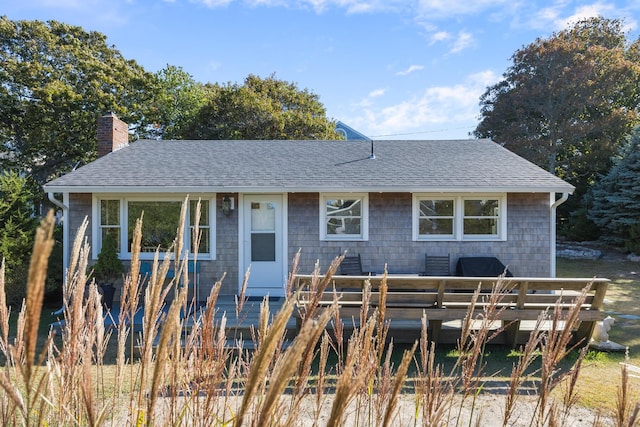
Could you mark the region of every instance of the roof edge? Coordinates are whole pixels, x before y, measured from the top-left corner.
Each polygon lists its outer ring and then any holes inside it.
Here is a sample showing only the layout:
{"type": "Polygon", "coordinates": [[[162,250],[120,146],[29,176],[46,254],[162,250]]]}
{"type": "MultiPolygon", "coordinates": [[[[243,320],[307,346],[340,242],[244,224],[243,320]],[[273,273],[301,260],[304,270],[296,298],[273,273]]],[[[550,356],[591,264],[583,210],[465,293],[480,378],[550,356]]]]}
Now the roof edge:
{"type": "Polygon", "coordinates": [[[279,187],[231,186],[227,187],[221,186],[196,187],[190,186],[178,186],[174,187],[160,186],[128,186],[124,187],[92,186],[52,186],[44,185],[44,191],[49,193],[155,193],[264,193],[329,192],[360,193],[364,192],[371,193],[396,193],[400,192],[417,193],[566,193],[573,194],[575,187],[568,185],[538,187],[534,186],[518,187],[514,186],[500,187],[403,187],[396,186],[384,187],[326,187],[322,188],[312,187],[279,187]]]}

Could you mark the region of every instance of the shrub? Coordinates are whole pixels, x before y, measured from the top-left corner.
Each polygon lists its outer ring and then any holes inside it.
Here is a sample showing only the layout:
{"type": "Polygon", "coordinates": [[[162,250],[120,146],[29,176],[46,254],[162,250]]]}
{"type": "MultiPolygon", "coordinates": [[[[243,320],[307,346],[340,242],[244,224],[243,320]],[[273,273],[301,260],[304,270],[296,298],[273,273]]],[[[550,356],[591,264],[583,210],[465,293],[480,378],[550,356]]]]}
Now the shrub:
{"type": "Polygon", "coordinates": [[[120,274],[124,273],[124,267],[118,256],[115,240],[111,236],[106,235],[103,240],[101,249],[94,267],[94,273],[96,280],[106,283],[112,283],[118,279],[120,274]]]}
{"type": "Polygon", "coordinates": [[[0,225],[0,259],[5,258],[6,272],[7,302],[12,305],[19,303],[25,297],[25,287],[34,233],[38,223],[33,205],[34,193],[27,178],[21,177],[16,172],[0,172],[0,225]]]}

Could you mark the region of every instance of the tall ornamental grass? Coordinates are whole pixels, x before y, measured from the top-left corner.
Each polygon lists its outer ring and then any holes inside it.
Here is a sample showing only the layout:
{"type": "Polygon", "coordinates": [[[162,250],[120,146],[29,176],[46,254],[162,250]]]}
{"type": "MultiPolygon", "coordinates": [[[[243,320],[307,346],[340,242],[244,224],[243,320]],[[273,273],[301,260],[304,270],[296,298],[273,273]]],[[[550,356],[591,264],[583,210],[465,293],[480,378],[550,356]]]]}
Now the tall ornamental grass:
{"type": "MultiPolygon", "coordinates": [[[[0,355],[5,362],[0,374],[0,423],[5,426],[155,426],[397,426],[481,425],[487,415],[478,400],[487,379],[485,349],[497,332],[492,329],[502,310],[500,302],[511,289],[508,280],[498,277],[490,295],[475,291],[474,301],[483,301],[481,313],[475,316],[473,304],[465,318],[457,349],[457,361],[449,372],[435,362],[435,344],[428,340],[428,317],[421,318],[421,337],[394,359],[394,345],[388,334],[390,323],[385,317],[386,280],[382,280],[380,306],[372,310],[364,303],[356,326],[348,334],[339,312],[340,294],[334,291],[334,304],[323,308],[319,303],[321,294],[327,290],[342,258],[336,258],[323,275],[316,266],[308,304],[296,306],[300,290],[295,288],[294,277],[298,256],[286,287],[286,299],[278,312],[273,313],[266,298],[260,308],[260,320],[253,330],[251,349],[244,348],[236,327],[215,311],[222,282],[215,283],[203,307],[195,307],[187,298],[188,270],[189,257],[180,257],[182,236],[178,231],[174,246],[164,254],[157,250],[149,277],[139,275],[142,217],[135,226],[130,270],[124,277],[117,328],[105,329],[103,306],[88,264],[90,249],[84,236],[88,223],[83,223],[76,238],[65,283],[64,324],[61,334],[39,331],[48,258],[52,248],[53,214],[49,214],[42,222],[35,239],[25,300],[18,314],[15,336],[10,334],[4,282],[4,262],[0,268],[0,355]],[[294,340],[287,340],[287,322],[297,310],[301,320],[299,332],[294,340]],[[132,332],[133,318],[143,305],[142,332],[132,332]],[[104,363],[111,342],[116,362],[104,363]],[[176,273],[171,279],[166,276],[171,267],[176,273]]],[[[577,313],[589,288],[585,288],[568,315],[562,315],[558,307],[541,313],[531,338],[521,349],[505,386],[501,417],[503,425],[558,426],[571,424],[571,413],[579,402],[575,386],[586,352],[581,350],[571,370],[559,370],[559,363],[569,352],[570,331],[578,325],[577,313]],[[533,404],[528,403],[527,419],[523,422],[523,383],[532,381],[536,386],[533,404]],[[551,320],[551,330],[543,330],[542,323],[551,320]],[[541,367],[531,373],[532,362],[538,361],[541,367]]],[[[616,413],[611,415],[612,423],[619,426],[639,425],[640,403],[629,400],[633,380],[623,366],[618,392],[616,413]]],[[[236,299],[237,318],[245,311],[247,273],[242,291],[236,299]]],[[[592,424],[601,426],[603,418],[595,417],[592,424]]],[[[368,283],[364,290],[366,300],[371,288],[368,283]]]]}

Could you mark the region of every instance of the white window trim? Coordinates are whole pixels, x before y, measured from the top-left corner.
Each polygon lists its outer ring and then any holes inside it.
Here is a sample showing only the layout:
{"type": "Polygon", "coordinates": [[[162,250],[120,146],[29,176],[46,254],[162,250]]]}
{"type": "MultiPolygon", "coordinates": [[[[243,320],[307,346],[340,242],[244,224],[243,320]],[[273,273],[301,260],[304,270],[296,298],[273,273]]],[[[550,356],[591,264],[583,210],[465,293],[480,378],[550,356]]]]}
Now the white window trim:
{"type": "Polygon", "coordinates": [[[369,204],[368,193],[320,193],[319,202],[319,220],[320,240],[325,241],[367,241],[369,238],[369,204]],[[326,229],[326,199],[360,199],[362,204],[362,212],[361,235],[327,234],[326,229]]]}
{"type": "Polygon", "coordinates": [[[501,193],[414,193],[412,200],[412,241],[507,241],[507,193],[501,193]],[[498,200],[500,209],[499,214],[498,231],[497,235],[464,235],[463,231],[464,211],[464,200],[480,200],[482,199],[491,199],[498,200]],[[454,200],[454,222],[453,227],[454,231],[454,235],[419,235],[419,205],[420,201],[425,199],[446,200],[454,200]]]}
{"type": "MultiPolygon", "coordinates": [[[[149,202],[153,201],[164,202],[184,202],[186,195],[176,195],[168,196],[164,195],[132,194],[124,196],[121,194],[94,194],[92,198],[92,258],[96,260],[102,246],[102,234],[100,230],[100,200],[118,200],[120,203],[120,241],[119,256],[121,260],[130,260],[132,255],[128,246],[128,223],[127,210],[128,202],[132,201],[137,202],[149,202]]],[[[202,195],[192,196],[188,197],[190,201],[201,199],[201,203],[209,203],[209,218],[210,240],[209,245],[211,253],[198,253],[197,258],[200,260],[216,260],[216,213],[217,209],[216,198],[216,194],[210,193],[202,195]]],[[[185,225],[184,235],[186,240],[183,246],[183,251],[190,251],[191,226],[188,222],[189,218],[189,214],[187,212],[187,221],[185,225]]],[[[141,260],[152,260],[155,254],[143,252],[139,254],[141,260]]],[[[189,252],[189,259],[193,259],[193,254],[189,252]]]]}

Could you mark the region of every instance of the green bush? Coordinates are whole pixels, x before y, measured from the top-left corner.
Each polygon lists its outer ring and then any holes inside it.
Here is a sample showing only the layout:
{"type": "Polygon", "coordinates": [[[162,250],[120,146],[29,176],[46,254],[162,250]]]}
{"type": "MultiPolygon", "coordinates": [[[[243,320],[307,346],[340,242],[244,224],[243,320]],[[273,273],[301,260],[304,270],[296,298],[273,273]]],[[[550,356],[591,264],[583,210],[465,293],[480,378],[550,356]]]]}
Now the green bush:
{"type": "Polygon", "coordinates": [[[118,256],[115,240],[110,236],[108,235],[103,238],[102,247],[98,256],[97,262],[94,266],[94,273],[96,280],[102,283],[114,283],[124,271],[124,267],[118,256]]]}
{"type": "Polygon", "coordinates": [[[7,302],[12,305],[20,304],[26,293],[26,285],[28,270],[34,235],[38,222],[33,203],[34,197],[33,187],[29,180],[11,171],[0,172],[0,221],[3,225],[0,229],[0,259],[5,258],[5,274],[7,298],[7,302]]]}
{"type": "Polygon", "coordinates": [[[580,242],[597,240],[600,236],[600,228],[592,221],[587,217],[587,209],[581,208],[572,213],[568,219],[560,223],[559,226],[558,233],[566,239],[572,241],[580,242]]]}

